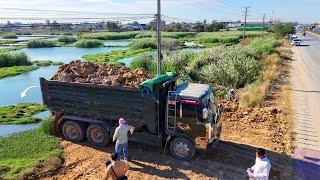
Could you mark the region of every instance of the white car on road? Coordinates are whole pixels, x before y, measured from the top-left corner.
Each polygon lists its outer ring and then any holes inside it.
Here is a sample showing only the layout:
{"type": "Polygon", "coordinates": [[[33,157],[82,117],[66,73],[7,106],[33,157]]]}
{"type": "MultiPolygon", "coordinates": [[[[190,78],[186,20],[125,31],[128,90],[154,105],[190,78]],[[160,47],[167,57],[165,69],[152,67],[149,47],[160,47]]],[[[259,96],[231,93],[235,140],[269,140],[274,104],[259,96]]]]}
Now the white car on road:
{"type": "Polygon", "coordinates": [[[301,40],[299,39],[293,39],[291,43],[291,45],[300,46],[301,44],[301,40]]]}

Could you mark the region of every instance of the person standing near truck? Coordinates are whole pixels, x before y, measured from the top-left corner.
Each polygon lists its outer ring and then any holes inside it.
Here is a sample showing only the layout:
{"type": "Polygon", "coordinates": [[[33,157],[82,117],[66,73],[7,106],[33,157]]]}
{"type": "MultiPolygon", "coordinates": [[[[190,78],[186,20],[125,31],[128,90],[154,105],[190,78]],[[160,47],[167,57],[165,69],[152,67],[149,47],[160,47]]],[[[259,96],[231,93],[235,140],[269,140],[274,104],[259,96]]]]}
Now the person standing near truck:
{"type": "Polygon", "coordinates": [[[123,160],[125,157],[125,160],[128,160],[128,131],[132,132],[130,133],[132,134],[135,128],[131,126],[127,125],[127,123],[124,118],[120,118],[119,121],[119,125],[116,129],[113,138],[113,142],[116,142],[115,149],[116,152],[120,158],[120,160],[123,160]],[[123,155],[124,153],[124,157],[123,155]]]}

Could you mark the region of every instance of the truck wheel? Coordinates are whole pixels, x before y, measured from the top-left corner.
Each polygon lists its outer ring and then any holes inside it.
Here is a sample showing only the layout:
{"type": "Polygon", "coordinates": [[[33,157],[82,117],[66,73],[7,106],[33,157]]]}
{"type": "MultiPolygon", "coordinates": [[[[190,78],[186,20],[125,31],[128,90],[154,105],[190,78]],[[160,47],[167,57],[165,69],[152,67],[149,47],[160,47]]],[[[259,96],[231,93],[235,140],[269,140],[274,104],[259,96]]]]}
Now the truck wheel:
{"type": "Polygon", "coordinates": [[[106,146],[110,141],[111,140],[109,134],[106,129],[102,126],[98,124],[92,124],[87,128],[86,135],[88,140],[90,144],[98,146],[106,146]]]}
{"type": "Polygon", "coordinates": [[[85,129],[86,127],[82,124],[78,122],[72,121],[66,121],[63,125],[63,134],[65,138],[66,139],[72,141],[79,142],[83,140],[85,136],[85,129]]]}
{"type": "Polygon", "coordinates": [[[189,140],[185,138],[176,138],[172,140],[170,144],[170,152],[176,159],[183,160],[189,160],[194,156],[195,152],[195,148],[193,143],[189,140]]]}

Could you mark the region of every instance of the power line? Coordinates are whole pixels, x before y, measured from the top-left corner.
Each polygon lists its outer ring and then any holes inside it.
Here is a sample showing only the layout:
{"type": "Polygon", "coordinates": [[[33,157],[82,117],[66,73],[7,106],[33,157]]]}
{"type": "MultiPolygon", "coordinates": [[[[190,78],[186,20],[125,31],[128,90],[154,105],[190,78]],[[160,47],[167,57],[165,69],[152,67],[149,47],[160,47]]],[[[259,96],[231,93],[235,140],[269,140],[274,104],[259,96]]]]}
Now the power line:
{"type": "Polygon", "coordinates": [[[266,14],[265,13],[261,15],[263,15],[263,22],[262,31],[262,35],[263,37],[263,33],[265,24],[265,20],[266,14]]]}
{"type": "Polygon", "coordinates": [[[243,41],[245,38],[245,34],[246,26],[247,18],[249,11],[247,10],[251,7],[246,6],[248,7],[244,7],[245,9],[245,13],[244,11],[245,15],[244,13],[245,19],[244,25],[243,36],[243,41]]]}
{"type": "Polygon", "coordinates": [[[148,14],[149,13],[142,14],[126,13],[108,13],[92,12],[85,12],[81,11],[83,12],[75,11],[65,11],[55,10],[35,9],[19,8],[0,8],[0,9],[9,10],[26,11],[43,12],[47,13],[50,12],[61,13],[68,14],[66,13],[81,14],[90,14],[90,13],[95,15],[99,14],[104,15],[155,15],[150,13],[148,14]]]}

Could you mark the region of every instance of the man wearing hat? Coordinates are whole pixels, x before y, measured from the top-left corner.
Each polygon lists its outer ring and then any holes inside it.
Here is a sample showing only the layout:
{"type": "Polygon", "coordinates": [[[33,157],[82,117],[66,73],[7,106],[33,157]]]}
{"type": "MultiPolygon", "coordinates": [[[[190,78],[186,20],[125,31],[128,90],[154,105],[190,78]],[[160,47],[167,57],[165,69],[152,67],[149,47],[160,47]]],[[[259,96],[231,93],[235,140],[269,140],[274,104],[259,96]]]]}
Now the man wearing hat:
{"type": "Polygon", "coordinates": [[[120,160],[122,160],[125,158],[125,160],[128,160],[128,131],[132,132],[130,133],[132,134],[135,128],[131,126],[127,125],[127,123],[124,118],[120,118],[119,121],[119,125],[116,129],[113,138],[113,142],[117,141],[116,142],[115,150],[118,155],[120,158],[120,160]],[[123,157],[123,152],[124,154],[124,158],[123,157]]]}

